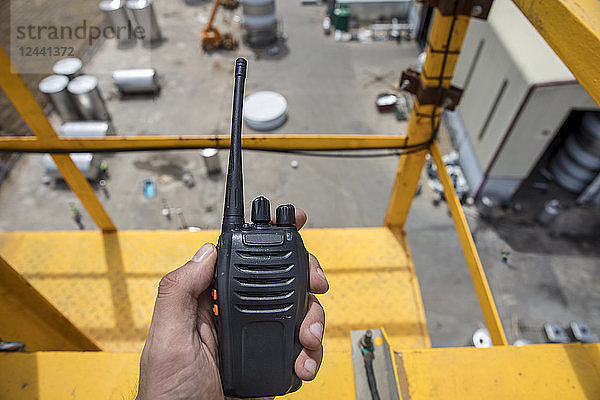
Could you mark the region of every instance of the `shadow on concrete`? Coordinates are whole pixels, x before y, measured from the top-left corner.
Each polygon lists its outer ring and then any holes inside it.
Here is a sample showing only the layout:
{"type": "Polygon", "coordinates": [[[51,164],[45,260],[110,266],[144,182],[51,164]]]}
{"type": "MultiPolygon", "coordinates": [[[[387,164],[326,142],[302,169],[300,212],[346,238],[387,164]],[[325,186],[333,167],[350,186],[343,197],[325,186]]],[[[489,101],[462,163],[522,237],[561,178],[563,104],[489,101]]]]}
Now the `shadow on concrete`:
{"type": "Polygon", "coordinates": [[[473,238],[477,241],[478,232],[493,229],[513,249],[523,253],[569,255],[596,257],[600,255],[600,224],[594,221],[600,220],[600,209],[595,210],[573,210],[560,215],[556,222],[549,226],[545,226],[539,223],[533,218],[526,216],[516,215],[511,212],[503,216],[492,219],[485,219],[477,216],[477,222],[472,227],[473,238]],[[580,227],[587,223],[587,227],[580,227]]]}
{"type": "Polygon", "coordinates": [[[278,61],[283,59],[289,55],[290,50],[286,43],[282,38],[276,42],[270,45],[263,48],[254,48],[247,43],[246,44],[254,53],[256,60],[273,61],[278,61]]]}

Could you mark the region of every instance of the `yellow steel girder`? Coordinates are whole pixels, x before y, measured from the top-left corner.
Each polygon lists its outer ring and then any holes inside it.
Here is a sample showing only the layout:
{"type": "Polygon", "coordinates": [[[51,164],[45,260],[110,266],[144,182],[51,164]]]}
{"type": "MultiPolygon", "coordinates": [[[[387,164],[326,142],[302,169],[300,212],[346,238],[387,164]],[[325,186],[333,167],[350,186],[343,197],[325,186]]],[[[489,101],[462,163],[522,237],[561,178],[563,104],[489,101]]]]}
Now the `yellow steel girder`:
{"type": "Polygon", "coordinates": [[[430,149],[432,158],[434,160],[440,180],[443,186],[445,197],[456,227],[458,235],[467,263],[486,324],[494,345],[506,345],[508,344],[495,304],[487,279],[480,260],[470,231],[460,203],[455,191],[453,184],[448,174],[437,143],[433,143],[430,149]]]}
{"type": "MultiPolygon", "coordinates": [[[[54,138],[42,141],[36,138],[10,137],[0,137],[0,151],[41,152],[55,151],[68,152],[125,151],[190,149],[207,148],[229,148],[230,142],[230,135],[201,135],[197,136],[138,136],[94,138],[54,138]]],[[[382,149],[400,149],[406,146],[407,137],[391,135],[303,134],[278,134],[254,135],[242,135],[242,147],[246,149],[265,150],[333,150],[382,149]]]]}
{"type": "MultiPolygon", "coordinates": [[[[448,47],[443,75],[449,79],[442,79],[441,84],[443,88],[449,87],[459,53],[470,21],[470,17],[464,16],[444,16],[436,9],[434,14],[433,25],[429,40],[426,57],[421,75],[422,81],[426,86],[435,87],[439,85],[439,77],[445,57],[444,50],[448,47]],[[451,39],[447,41],[451,31],[451,39]]],[[[416,191],[425,160],[426,150],[405,155],[400,159],[384,221],[385,226],[404,226],[414,196],[416,191]]],[[[433,127],[439,123],[439,117],[442,111],[441,107],[435,107],[431,105],[421,105],[416,99],[410,118],[406,134],[408,146],[427,142],[433,138],[433,127]]]]}
{"type": "Polygon", "coordinates": [[[600,344],[574,344],[550,344],[522,346],[524,347],[503,346],[479,349],[473,347],[409,350],[397,353],[395,358],[402,395],[401,399],[423,400],[454,399],[469,400],[544,399],[556,399],[585,400],[600,399],[600,344]]]}
{"type": "Polygon", "coordinates": [[[514,2],[571,71],[580,84],[584,87],[590,96],[600,105],[600,80],[597,73],[600,68],[600,2],[596,0],[512,0],[514,2]]]}
{"type": "Polygon", "coordinates": [[[4,259],[0,257],[0,322],[0,338],[5,341],[18,341],[26,344],[26,351],[55,350],[101,350],[98,346],[75,326],[71,322],[7,263],[4,259]]]}
{"type": "MultiPolygon", "coordinates": [[[[600,344],[561,344],[533,345],[521,347],[504,346],[481,349],[471,347],[404,350],[394,354],[395,371],[401,399],[422,400],[457,399],[465,400],[554,399],[592,400],[600,398],[600,344]]],[[[60,400],[67,399],[96,400],[115,399],[132,400],[136,394],[139,360],[138,353],[79,352],[38,352],[26,354],[0,354],[0,398],[26,400],[60,400]]],[[[323,369],[328,368],[329,375],[321,371],[314,382],[308,382],[298,393],[283,397],[291,399],[355,399],[351,361],[335,353],[326,355],[323,369]],[[327,380],[329,385],[319,391],[314,390],[327,380]]]]}

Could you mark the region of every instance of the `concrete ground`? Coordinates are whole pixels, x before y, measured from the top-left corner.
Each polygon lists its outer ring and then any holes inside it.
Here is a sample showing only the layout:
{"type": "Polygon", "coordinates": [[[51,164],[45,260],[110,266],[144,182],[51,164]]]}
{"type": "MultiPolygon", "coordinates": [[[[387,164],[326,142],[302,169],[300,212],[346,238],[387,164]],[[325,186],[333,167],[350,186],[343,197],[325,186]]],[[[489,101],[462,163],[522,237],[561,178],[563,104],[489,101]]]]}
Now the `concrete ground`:
{"type": "MultiPolygon", "coordinates": [[[[199,50],[199,34],[211,5],[188,6],[182,1],[157,3],[159,22],[167,42],[149,52],[139,47],[120,50],[113,41],[105,41],[84,69],[98,77],[119,135],[227,133],[230,125],[233,58],[245,55],[250,61],[246,91],[275,90],[287,97],[290,117],[279,133],[368,133],[403,134],[406,126],[390,114],[378,114],[374,106],[375,96],[395,83],[402,69],[414,63],[418,52],[413,43],[338,43],[320,32],[323,7],[301,6],[299,1],[276,3],[287,39],[281,55],[274,58],[258,57],[243,45],[237,52],[202,55],[199,50]],[[110,71],[117,68],[154,66],[161,76],[163,89],[158,98],[118,98],[112,86],[110,71]]],[[[579,252],[544,254],[513,250],[508,265],[501,263],[500,253],[507,245],[498,235],[495,227],[480,220],[474,210],[466,209],[509,341],[522,337],[542,343],[541,328],[546,320],[565,324],[574,319],[586,320],[596,332],[600,332],[600,297],[594,289],[600,281],[600,262],[579,252]]],[[[378,226],[382,223],[397,164],[397,157],[362,159],[339,159],[244,151],[246,206],[258,193],[267,195],[275,205],[290,202],[308,211],[310,227],[378,226]],[[290,167],[291,160],[298,160],[298,168],[290,167]]],[[[224,181],[223,176],[208,178],[199,151],[120,153],[106,156],[111,174],[107,187],[110,199],[98,190],[98,195],[119,229],[180,229],[182,222],[175,214],[170,220],[161,215],[164,200],[173,209],[181,208],[187,226],[218,229],[221,217],[224,181]],[[148,200],[142,194],[142,180],[151,177],[157,181],[157,197],[148,200]],[[192,174],[197,185],[189,189],[181,182],[184,171],[192,174]]],[[[484,324],[455,230],[445,204],[433,207],[431,192],[426,188],[415,198],[406,228],[423,296],[433,346],[459,346],[469,344],[473,331],[484,324]]],[[[39,155],[25,155],[0,189],[0,230],[76,230],[67,204],[78,200],[63,184],[42,185],[43,170],[39,155]]],[[[233,14],[221,11],[217,20],[218,27],[240,36],[240,25],[234,22],[233,14]]],[[[83,225],[88,229],[96,229],[84,211],[83,225]]],[[[220,152],[221,165],[226,166],[227,151],[220,152]]],[[[53,115],[53,124],[60,125],[53,115]]]]}

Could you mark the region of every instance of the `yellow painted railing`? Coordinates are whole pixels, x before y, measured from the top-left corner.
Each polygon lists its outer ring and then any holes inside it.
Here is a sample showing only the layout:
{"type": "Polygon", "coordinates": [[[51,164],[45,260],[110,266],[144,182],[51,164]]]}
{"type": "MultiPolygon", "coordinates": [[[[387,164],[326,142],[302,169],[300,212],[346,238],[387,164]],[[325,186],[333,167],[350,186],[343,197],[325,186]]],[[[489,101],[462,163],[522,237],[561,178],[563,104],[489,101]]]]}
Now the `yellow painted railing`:
{"type": "MultiPolygon", "coordinates": [[[[127,151],[192,149],[207,148],[229,148],[230,140],[229,135],[159,136],[139,136],[92,138],[62,138],[58,137],[45,140],[33,137],[0,137],[0,151],[27,152],[56,152],[67,153],[108,151],[112,152],[127,151]]],[[[242,145],[243,149],[264,150],[361,150],[386,149],[407,149],[407,138],[403,136],[385,135],[309,134],[278,134],[258,135],[254,134],[242,136],[242,145]]]]}

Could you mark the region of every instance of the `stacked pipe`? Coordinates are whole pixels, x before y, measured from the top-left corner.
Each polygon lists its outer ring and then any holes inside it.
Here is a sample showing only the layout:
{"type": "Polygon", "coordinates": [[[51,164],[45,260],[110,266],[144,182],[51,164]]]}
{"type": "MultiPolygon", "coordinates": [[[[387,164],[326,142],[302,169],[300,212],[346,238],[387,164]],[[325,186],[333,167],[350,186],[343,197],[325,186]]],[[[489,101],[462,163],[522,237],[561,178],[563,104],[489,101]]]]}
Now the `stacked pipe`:
{"type": "Polygon", "coordinates": [[[570,134],[563,146],[556,154],[550,163],[550,170],[553,174],[557,183],[565,189],[574,193],[580,193],[593,181],[600,171],[600,118],[598,113],[590,112],[586,112],[583,117],[582,122],[578,131],[570,134]]]}

